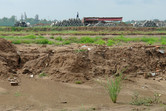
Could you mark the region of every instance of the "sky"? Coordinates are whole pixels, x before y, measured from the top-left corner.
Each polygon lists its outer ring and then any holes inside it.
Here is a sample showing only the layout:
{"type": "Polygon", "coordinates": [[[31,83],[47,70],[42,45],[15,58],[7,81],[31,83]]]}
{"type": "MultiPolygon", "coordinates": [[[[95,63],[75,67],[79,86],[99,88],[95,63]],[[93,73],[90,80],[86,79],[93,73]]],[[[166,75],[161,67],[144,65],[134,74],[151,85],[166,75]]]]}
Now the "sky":
{"type": "Polygon", "coordinates": [[[5,17],[11,17],[12,15],[16,15],[19,20],[21,16],[25,11],[28,17],[32,17],[34,18],[36,14],[39,14],[39,19],[43,19],[56,20],[54,19],[61,20],[71,18],[75,18],[78,11],[79,13],[80,18],[87,17],[123,17],[124,22],[125,21],[130,20],[150,20],[155,19],[166,20],[166,13],[165,15],[166,7],[166,0],[0,0],[0,18],[5,17]]]}

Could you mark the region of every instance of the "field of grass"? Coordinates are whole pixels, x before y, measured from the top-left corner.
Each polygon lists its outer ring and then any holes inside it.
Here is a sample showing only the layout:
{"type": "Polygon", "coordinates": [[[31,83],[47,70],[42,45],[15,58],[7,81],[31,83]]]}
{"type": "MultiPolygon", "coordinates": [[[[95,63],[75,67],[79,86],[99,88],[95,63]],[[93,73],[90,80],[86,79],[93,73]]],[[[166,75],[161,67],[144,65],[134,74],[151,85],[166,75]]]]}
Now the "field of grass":
{"type": "Polygon", "coordinates": [[[166,38],[165,36],[157,37],[144,37],[146,36],[140,37],[126,37],[122,35],[121,35],[117,37],[104,38],[99,36],[94,37],[84,36],[79,38],[77,37],[68,37],[64,38],[60,36],[56,37],[48,37],[32,35],[29,35],[25,36],[0,36],[0,38],[3,38],[7,40],[12,42],[14,44],[31,44],[29,43],[38,44],[46,44],[63,45],[67,45],[73,43],[89,44],[93,44],[104,45],[110,46],[123,43],[138,42],[143,42],[148,44],[149,45],[158,44],[162,45],[166,45],[166,38]]]}
{"type": "Polygon", "coordinates": [[[141,27],[137,28],[133,27],[26,27],[28,28],[22,27],[0,27],[0,35],[3,36],[7,36],[11,35],[11,36],[15,35],[19,36],[26,35],[32,35],[30,34],[37,35],[166,35],[166,28],[149,28],[141,27]]]}

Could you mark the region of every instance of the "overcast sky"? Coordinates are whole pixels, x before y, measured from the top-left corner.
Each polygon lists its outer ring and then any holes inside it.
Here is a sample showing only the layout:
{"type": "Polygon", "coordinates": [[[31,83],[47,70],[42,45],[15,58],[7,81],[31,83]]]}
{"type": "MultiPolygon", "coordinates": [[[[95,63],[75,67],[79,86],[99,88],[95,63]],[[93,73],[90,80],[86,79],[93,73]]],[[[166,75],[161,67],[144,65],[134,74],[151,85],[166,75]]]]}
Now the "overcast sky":
{"type": "Polygon", "coordinates": [[[166,7],[166,0],[0,0],[0,18],[4,17],[11,17],[12,15],[16,15],[18,19],[19,18],[20,18],[22,13],[26,12],[27,16],[29,17],[33,17],[37,14],[39,14],[39,17],[43,19],[44,18],[52,20],[55,19],[60,20],[65,19],[72,18],[76,17],[76,13],[79,12],[80,18],[85,17],[114,17],[118,16],[119,17],[123,17],[125,21],[128,20],[134,20],[153,19],[157,19],[166,20],[166,13],[165,15],[166,7]]]}

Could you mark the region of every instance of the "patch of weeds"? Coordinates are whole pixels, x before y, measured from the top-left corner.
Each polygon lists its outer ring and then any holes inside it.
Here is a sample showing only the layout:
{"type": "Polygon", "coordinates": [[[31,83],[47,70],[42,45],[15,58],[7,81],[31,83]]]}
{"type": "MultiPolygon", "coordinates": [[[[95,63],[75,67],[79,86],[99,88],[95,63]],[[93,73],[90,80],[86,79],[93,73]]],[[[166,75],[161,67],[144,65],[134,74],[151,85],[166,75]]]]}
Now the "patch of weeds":
{"type": "Polygon", "coordinates": [[[40,35],[41,36],[36,37],[41,39],[46,38],[44,37],[40,35]]]}
{"type": "Polygon", "coordinates": [[[96,39],[91,37],[82,37],[79,39],[79,43],[94,43],[96,39]]]}
{"type": "Polygon", "coordinates": [[[104,41],[105,40],[100,39],[95,42],[94,43],[99,45],[103,45],[107,43],[104,41]]]}
{"type": "Polygon", "coordinates": [[[149,44],[150,43],[155,43],[159,41],[159,38],[157,37],[144,37],[140,39],[142,40],[140,41],[145,42],[149,44]]]}
{"type": "Polygon", "coordinates": [[[69,41],[72,43],[77,43],[78,42],[78,38],[76,37],[69,37],[65,39],[69,41]]]}
{"type": "Polygon", "coordinates": [[[43,72],[39,74],[39,77],[43,77],[47,76],[47,74],[43,72]]]}
{"type": "Polygon", "coordinates": [[[74,51],[78,53],[87,51],[87,49],[78,49],[74,51]]]}
{"type": "Polygon", "coordinates": [[[125,37],[122,35],[118,37],[114,37],[113,40],[118,42],[122,41],[120,42],[136,42],[140,41],[140,38],[133,38],[125,37]]]}
{"type": "Polygon", "coordinates": [[[52,37],[51,35],[50,39],[54,39],[53,35],[52,37]]]}
{"type": "Polygon", "coordinates": [[[21,93],[20,92],[17,92],[13,95],[17,97],[21,96],[21,93]]]}
{"type": "Polygon", "coordinates": [[[161,95],[157,93],[155,93],[153,97],[140,97],[138,93],[135,93],[132,98],[131,104],[134,105],[138,105],[138,106],[142,105],[146,106],[150,106],[154,104],[158,104],[161,103],[160,98],[161,95]]]}
{"type": "Polygon", "coordinates": [[[21,40],[21,43],[29,44],[33,42],[32,40],[28,40],[24,39],[26,40],[21,40]]]}
{"type": "Polygon", "coordinates": [[[36,36],[34,35],[26,35],[28,36],[23,36],[22,39],[36,39],[36,36]]]}
{"type": "Polygon", "coordinates": [[[149,41],[147,43],[150,45],[152,45],[156,42],[154,41],[149,41]]]}
{"type": "Polygon", "coordinates": [[[55,40],[59,41],[63,41],[63,39],[60,35],[59,37],[56,37],[55,40]]]}
{"type": "Polygon", "coordinates": [[[166,45],[166,37],[161,37],[161,43],[162,45],[166,45]]]}
{"type": "Polygon", "coordinates": [[[122,73],[120,73],[118,77],[117,75],[114,80],[110,79],[108,79],[106,84],[104,83],[102,83],[104,86],[107,92],[108,92],[111,99],[113,103],[116,103],[119,92],[120,94],[122,79],[122,73]]]}
{"type": "Polygon", "coordinates": [[[72,43],[70,42],[72,41],[66,40],[62,42],[62,45],[68,45],[72,43]]]}
{"type": "Polygon", "coordinates": [[[49,40],[47,39],[39,39],[35,40],[35,43],[38,44],[48,44],[49,42],[49,40]]]}
{"type": "Polygon", "coordinates": [[[12,43],[15,44],[21,44],[21,40],[12,40],[12,43]]]}
{"type": "Polygon", "coordinates": [[[51,44],[55,44],[54,41],[48,41],[48,44],[53,45],[51,44]]]}
{"type": "Polygon", "coordinates": [[[110,40],[107,41],[107,46],[111,46],[115,44],[115,42],[114,41],[110,39],[110,40]]]}
{"type": "Polygon", "coordinates": [[[75,81],[75,84],[82,84],[82,81],[75,81]]]}
{"type": "Polygon", "coordinates": [[[58,45],[62,45],[62,43],[58,42],[54,42],[54,44],[58,46],[58,45]]]}

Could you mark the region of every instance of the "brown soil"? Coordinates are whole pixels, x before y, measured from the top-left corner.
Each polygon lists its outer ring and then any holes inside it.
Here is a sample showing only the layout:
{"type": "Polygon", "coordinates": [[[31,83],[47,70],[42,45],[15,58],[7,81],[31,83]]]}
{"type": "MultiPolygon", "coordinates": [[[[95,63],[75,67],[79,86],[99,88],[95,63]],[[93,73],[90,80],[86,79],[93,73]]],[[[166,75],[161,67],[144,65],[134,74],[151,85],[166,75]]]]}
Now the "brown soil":
{"type": "Polygon", "coordinates": [[[0,76],[4,77],[8,77],[13,74],[16,74],[16,69],[19,65],[19,55],[17,53],[16,47],[9,42],[5,40],[0,38],[0,68],[1,66],[0,71],[0,76]]]}
{"type": "Polygon", "coordinates": [[[133,44],[126,46],[114,46],[116,47],[98,46],[90,45],[86,44],[86,47],[81,47],[85,44],[75,44],[64,46],[40,45],[13,45],[9,42],[3,39],[0,39],[0,75],[5,78],[13,76],[17,76],[19,79],[19,86],[12,87],[6,79],[0,81],[0,110],[5,111],[38,111],[42,110],[47,111],[62,111],[62,109],[66,109],[74,111],[84,110],[90,108],[94,108],[98,111],[129,111],[133,110],[136,111],[147,110],[149,109],[155,111],[164,110],[163,107],[158,106],[148,107],[138,107],[129,105],[132,94],[136,91],[143,95],[152,95],[156,92],[162,94],[162,100],[166,101],[165,85],[166,63],[166,50],[165,46],[148,46],[141,44],[133,44]],[[124,82],[122,90],[118,99],[118,103],[114,104],[111,102],[107,93],[104,88],[94,81],[105,77],[106,76],[118,75],[121,71],[125,71],[123,73],[127,78],[124,82]],[[44,73],[48,76],[42,78],[38,77],[40,73],[44,73]],[[85,83],[81,85],[75,84],[77,80],[85,83]],[[29,77],[34,74],[33,78],[29,77]]]}
{"type": "Polygon", "coordinates": [[[166,55],[159,52],[160,50],[165,51],[166,51],[165,49],[157,48],[155,46],[133,45],[135,46],[116,47],[112,48],[103,46],[88,46],[81,52],[82,49],[81,46],[69,47],[63,47],[47,48],[45,47],[38,50],[38,49],[34,50],[34,49],[30,50],[30,52],[22,52],[21,59],[24,63],[22,68],[21,73],[26,74],[32,74],[37,75],[43,72],[49,75],[51,75],[54,79],[66,82],[72,81],[76,81],[78,80],[84,82],[88,80],[90,80],[96,77],[101,77],[109,75],[112,75],[116,73],[120,73],[117,71],[121,71],[124,70],[124,72],[123,73],[128,75],[135,76],[139,75],[140,74],[144,75],[143,74],[147,77],[150,73],[155,73],[158,75],[162,75],[166,73],[166,58],[165,60],[166,55]],[[89,51],[85,49],[90,48],[92,49],[89,51]]]}

